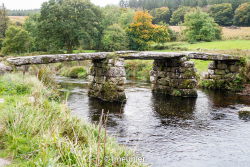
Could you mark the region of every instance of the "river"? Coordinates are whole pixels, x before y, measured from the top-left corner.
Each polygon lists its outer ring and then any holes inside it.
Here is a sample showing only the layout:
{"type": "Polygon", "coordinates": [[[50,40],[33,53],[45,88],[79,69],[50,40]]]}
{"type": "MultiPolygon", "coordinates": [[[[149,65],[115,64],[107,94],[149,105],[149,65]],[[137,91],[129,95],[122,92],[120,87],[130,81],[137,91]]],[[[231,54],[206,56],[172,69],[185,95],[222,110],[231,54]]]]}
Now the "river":
{"type": "Polygon", "coordinates": [[[61,84],[64,91],[70,91],[71,93],[68,99],[68,104],[73,114],[84,120],[94,123],[98,122],[102,109],[110,112],[107,127],[108,133],[116,138],[118,142],[136,150],[144,158],[146,163],[154,167],[230,167],[246,167],[250,166],[250,121],[242,120],[238,118],[238,112],[240,108],[250,105],[250,98],[233,94],[217,91],[198,90],[198,98],[192,98],[170,97],[152,93],[150,84],[137,82],[128,81],[125,89],[128,100],[124,105],[108,103],[102,102],[96,99],[89,98],[87,95],[88,89],[88,82],[83,80],[73,79],[58,77],[57,81],[61,84]]]}

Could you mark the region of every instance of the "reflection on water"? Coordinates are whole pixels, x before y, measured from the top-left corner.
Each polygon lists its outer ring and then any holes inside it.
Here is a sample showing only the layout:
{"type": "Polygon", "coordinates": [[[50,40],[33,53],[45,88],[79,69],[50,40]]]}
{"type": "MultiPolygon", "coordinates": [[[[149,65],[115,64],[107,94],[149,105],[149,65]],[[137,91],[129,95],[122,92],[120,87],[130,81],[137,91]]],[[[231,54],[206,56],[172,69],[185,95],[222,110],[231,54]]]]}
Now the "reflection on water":
{"type": "Polygon", "coordinates": [[[119,143],[129,146],[135,149],[145,157],[146,162],[155,167],[203,167],[217,166],[221,167],[250,166],[250,122],[240,120],[237,113],[239,108],[250,105],[250,101],[249,97],[238,96],[224,92],[212,91],[198,91],[199,98],[190,98],[170,97],[152,93],[149,85],[147,84],[128,82],[126,90],[126,94],[128,98],[127,103],[123,105],[110,103],[105,103],[99,100],[88,98],[87,93],[87,82],[80,80],[73,80],[58,78],[64,88],[72,92],[68,102],[74,114],[85,120],[92,122],[98,121],[102,109],[109,111],[110,115],[108,123],[108,131],[110,135],[116,136],[119,143]]]}

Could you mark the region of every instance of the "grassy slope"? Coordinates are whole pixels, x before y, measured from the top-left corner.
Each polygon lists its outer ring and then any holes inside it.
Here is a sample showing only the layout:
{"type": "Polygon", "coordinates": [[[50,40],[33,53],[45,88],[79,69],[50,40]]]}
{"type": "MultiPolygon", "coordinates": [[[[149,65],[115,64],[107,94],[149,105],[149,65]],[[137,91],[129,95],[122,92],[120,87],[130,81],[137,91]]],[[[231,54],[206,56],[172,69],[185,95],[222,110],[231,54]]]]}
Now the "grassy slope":
{"type": "MultiPolygon", "coordinates": [[[[85,123],[78,119],[72,116],[66,106],[58,101],[54,92],[50,88],[46,87],[36,78],[32,76],[24,76],[17,74],[10,74],[0,77],[0,99],[4,99],[4,103],[0,103],[0,123],[1,127],[0,132],[0,156],[11,159],[12,161],[12,166],[78,166],[89,166],[94,167],[99,165],[96,163],[98,148],[98,141],[100,141],[100,149],[99,153],[100,157],[100,165],[102,164],[104,157],[104,136],[103,129],[100,135],[101,140],[98,140],[98,127],[85,123]]],[[[120,157],[133,156],[133,153],[125,148],[119,145],[112,139],[108,137],[105,147],[106,151],[105,152],[106,157],[111,157],[115,158],[120,157]]],[[[135,162],[119,161],[112,161],[109,158],[104,165],[108,167],[115,166],[132,166],[136,167],[142,165],[135,162]]]]}

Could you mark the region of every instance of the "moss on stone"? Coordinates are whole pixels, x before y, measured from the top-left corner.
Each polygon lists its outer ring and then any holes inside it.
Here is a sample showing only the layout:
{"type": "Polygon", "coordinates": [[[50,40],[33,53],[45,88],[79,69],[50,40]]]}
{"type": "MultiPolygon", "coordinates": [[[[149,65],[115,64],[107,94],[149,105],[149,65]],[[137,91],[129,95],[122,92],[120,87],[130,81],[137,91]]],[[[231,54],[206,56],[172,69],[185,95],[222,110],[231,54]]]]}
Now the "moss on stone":
{"type": "Polygon", "coordinates": [[[102,91],[101,89],[100,95],[102,99],[102,100],[112,102],[121,102],[125,100],[126,98],[125,93],[123,92],[119,92],[119,88],[114,83],[110,82],[104,82],[102,86],[102,91]]]}
{"type": "Polygon", "coordinates": [[[182,94],[180,90],[174,89],[171,94],[173,96],[181,96],[182,94]]]}

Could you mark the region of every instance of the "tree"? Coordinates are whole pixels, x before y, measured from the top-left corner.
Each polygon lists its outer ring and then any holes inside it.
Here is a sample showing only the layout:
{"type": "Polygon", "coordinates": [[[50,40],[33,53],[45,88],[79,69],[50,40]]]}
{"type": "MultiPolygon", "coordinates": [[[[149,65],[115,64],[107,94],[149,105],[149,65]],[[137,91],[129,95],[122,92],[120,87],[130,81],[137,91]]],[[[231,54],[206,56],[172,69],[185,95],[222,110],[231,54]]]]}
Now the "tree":
{"type": "Polygon", "coordinates": [[[156,25],[152,24],[152,16],[147,12],[139,11],[135,13],[134,22],[131,24],[130,25],[128,31],[127,31],[130,42],[130,48],[134,50],[147,50],[152,42],[163,43],[169,40],[169,34],[168,27],[163,25],[156,25]]]}
{"type": "Polygon", "coordinates": [[[214,18],[215,22],[219,24],[220,25],[227,26],[232,24],[233,12],[232,4],[228,3],[224,3],[222,4],[218,4],[211,6],[210,11],[209,10],[210,15],[214,18]]]}
{"type": "Polygon", "coordinates": [[[104,34],[102,40],[102,45],[104,50],[106,51],[110,51],[125,50],[128,48],[128,38],[126,34],[125,30],[123,30],[121,26],[117,24],[116,24],[109,26],[104,32],[104,34]]]}
{"type": "Polygon", "coordinates": [[[128,8],[124,10],[122,10],[122,14],[121,15],[119,18],[119,22],[118,22],[124,29],[128,28],[128,26],[133,22],[134,14],[135,16],[135,11],[132,9],[128,8]]]}
{"type": "Polygon", "coordinates": [[[238,7],[235,12],[234,21],[235,24],[238,25],[246,26],[250,26],[250,3],[244,3],[238,7]]]}
{"type": "Polygon", "coordinates": [[[156,24],[160,22],[167,23],[169,23],[170,17],[170,11],[168,7],[163,7],[159,8],[156,8],[152,10],[151,11],[150,13],[153,17],[153,23],[156,24]]]}
{"type": "Polygon", "coordinates": [[[163,25],[155,25],[154,30],[153,37],[153,41],[160,44],[164,44],[166,42],[170,40],[170,36],[168,27],[163,25]]]}
{"type": "Polygon", "coordinates": [[[119,7],[126,8],[128,7],[128,1],[124,0],[120,0],[119,5],[121,6],[119,7]]]}
{"type": "Polygon", "coordinates": [[[40,15],[39,14],[36,14],[29,16],[25,21],[23,26],[26,31],[30,34],[31,38],[31,43],[32,43],[31,47],[31,51],[42,51],[46,50],[47,46],[47,40],[43,38],[41,38],[41,35],[39,30],[38,27],[40,15]]]}
{"type": "Polygon", "coordinates": [[[75,47],[79,46],[80,42],[85,44],[90,49],[99,47],[99,43],[101,36],[101,26],[100,22],[101,18],[101,12],[98,7],[97,7],[92,4],[87,0],[50,0],[42,4],[41,10],[41,14],[39,20],[38,28],[40,32],[41,38],[46,39],[47,50],[51,50],[55,49],[57,50],[66,48],[69,54],[71,53],[75,47]]]}
{"type": "Polygon", "coordinates": [[[190,13],[185,16],[185,19],[184,26],[186,26],[186,28],[184,32],[188,41],[190,42],[203,41],[210,41],[218,39],[222,38],[221,37],[221,30],[219,26],[215,23],[214,19],[209,16],[208,14],[203,12],[199,10],[196,11],[191,13],[190,13]]]}
{"type": "Polygon", "coordinates": [[[192,11],[194,11],[194,9],[190,7],[184,6],[182,7],[181,7],[174,11],[171,18],[170,23],[174,25],[176,25],[180,24],[184,22],[184,18],[186,14],[192,11]]]}
{"type": "Polygon", "coordinates": [[[140,50],[147,50],[149,46],[153,36],[154,26],[152,23],[152,16],[147,12],[139,11],[135,14],[134,18],[134,22],[130,24],[128,31],[127,31],[130,42],[130,47],[131,49],[140,50]]]}
{"type": "Polygon", "coordinates": [[[2,51],[4,54],[15,53],[19,54],[22,53],[28,52],[30,48],[31,40],[29,35],[27,31],[20,27],[11,26],[7,29],[6,33],[6,37],[3,42],[3,46],[2,51]]]}
{"type": "Polygon", "coordinates": [[[7,31],[8,24],[9,18],[8,20],[6,9],[3,3],[1,7],[0,5],[0,48],[1,50],[3,38],[5,37],[6,29],[7,31]]]}

